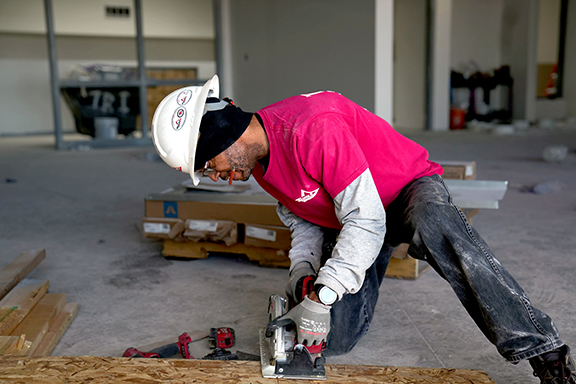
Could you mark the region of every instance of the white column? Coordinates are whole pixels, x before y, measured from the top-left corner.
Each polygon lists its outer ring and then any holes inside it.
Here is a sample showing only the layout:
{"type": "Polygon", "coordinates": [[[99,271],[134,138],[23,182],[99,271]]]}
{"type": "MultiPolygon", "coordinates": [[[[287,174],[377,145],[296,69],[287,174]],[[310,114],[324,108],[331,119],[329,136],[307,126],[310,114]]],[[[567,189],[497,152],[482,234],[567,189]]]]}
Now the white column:
{"type": "Polygon", "coordinates": [[[537,55],[538,35],[539,1],[535,0],[531,0],[525,5],[528,9],[528,17],[527,42],[526,73],[526,92],[524,96],[525,98],[525,120],[532,121],[536,119],[537,84],[537,55]]]}
{"type": "Polygon", "coordinates": [[[449,129],[450,99],[451,30],[452,18],[452,0],[432,0],[431,7],[431,40],[429,70],[430,75],[429,104],[429,129],[436,131],[445,131],[449,129]]]}
{"type": "Polygon", "coordinates": [[[393,123],[393,57],[394,25],[394,0],[375,0],[375,113],[390,123],[393,123]]]}

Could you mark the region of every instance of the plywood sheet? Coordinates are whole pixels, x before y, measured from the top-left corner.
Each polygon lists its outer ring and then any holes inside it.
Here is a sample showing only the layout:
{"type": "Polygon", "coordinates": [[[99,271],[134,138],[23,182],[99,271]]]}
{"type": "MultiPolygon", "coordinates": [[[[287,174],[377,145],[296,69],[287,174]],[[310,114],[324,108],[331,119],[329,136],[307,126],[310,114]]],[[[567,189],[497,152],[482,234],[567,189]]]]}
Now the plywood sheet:
{"type": "MultiPolygon", "coordinates": [[[[215,361],[201,360],[108,358],[90,356],[80,357],[61,357],[23,358],[8,356],[0,360],[0,369],[4,383],[51,384],[66,382],[70,384],[91,382],[91,384],[108,383],[131,383],[150,384],[170,382],[172,384],[198,383],[227,384],[266,384],[275,383],[310,384],[318,381],[266,379],[261,377],[260,363],[248,361],[215,361]]],[[[495,384],[483,371],[471,370],[391,367],[336,365],[326,365],[327,377],[326,384],[368,383],[441,384],[495,384]]]]}

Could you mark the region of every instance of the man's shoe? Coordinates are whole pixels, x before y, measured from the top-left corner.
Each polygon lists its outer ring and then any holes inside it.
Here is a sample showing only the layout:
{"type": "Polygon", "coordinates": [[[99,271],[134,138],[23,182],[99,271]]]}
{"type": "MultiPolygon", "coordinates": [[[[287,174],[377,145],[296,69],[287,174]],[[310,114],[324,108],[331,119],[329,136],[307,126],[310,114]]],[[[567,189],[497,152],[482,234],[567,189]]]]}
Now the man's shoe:
{"type": "Polygon", "coordinates": [[[576,367],[573,359],[570,353],[570,348],[566,345],[565,345],[553,351],[542,354],[528,360],[534,371],[534,376],[540,378],[540,384],[576,384],[576,367]]]}

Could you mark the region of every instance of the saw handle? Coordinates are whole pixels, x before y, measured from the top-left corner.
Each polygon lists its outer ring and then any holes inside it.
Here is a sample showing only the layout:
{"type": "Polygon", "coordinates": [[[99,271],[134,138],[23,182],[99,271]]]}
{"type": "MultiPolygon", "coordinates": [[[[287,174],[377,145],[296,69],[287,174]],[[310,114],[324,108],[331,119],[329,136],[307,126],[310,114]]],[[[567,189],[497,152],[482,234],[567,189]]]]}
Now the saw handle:
{"type": "Polygon", "coordinates": [[[292,318],[285,317],[282,315],[273,320],[267,325],[265,333],[266,337],[269,338],[273,336],[275,330],[282,327],[285,327],[291,324],[295,324],[294,320],[290,319],[292,318]]]}

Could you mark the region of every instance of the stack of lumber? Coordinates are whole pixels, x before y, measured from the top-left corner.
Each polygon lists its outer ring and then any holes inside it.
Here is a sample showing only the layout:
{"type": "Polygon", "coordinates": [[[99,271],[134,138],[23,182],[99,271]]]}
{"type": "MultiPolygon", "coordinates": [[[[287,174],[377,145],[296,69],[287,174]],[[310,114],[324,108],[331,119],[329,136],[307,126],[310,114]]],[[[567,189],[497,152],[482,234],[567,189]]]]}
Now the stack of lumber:
{"type": "Polygon", "coordinates": [[[22,253],[0,271],[0,355],[33,356],[49,356],[78,311],[78,303],[66,303],[66,294],[48,293],[49,281],[42,281],[25,279],[45,257],[45,250],[41,250],[27,251],[22,253]]]}

